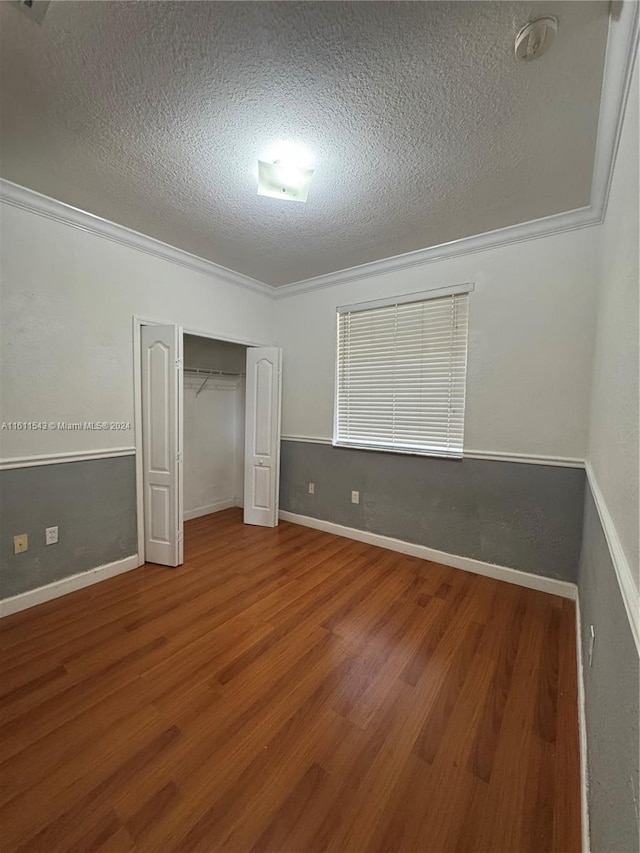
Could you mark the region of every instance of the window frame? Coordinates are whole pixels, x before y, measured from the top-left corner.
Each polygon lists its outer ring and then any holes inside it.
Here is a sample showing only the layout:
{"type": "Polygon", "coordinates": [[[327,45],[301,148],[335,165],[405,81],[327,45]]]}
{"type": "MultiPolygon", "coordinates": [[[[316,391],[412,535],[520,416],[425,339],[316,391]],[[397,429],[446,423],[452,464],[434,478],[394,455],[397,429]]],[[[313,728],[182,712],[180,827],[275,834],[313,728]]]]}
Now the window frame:
{"type": "MultiPolygon", "coordinates": [[[[405,448],[382,444],[362,442],[346,442],[338,439],[338,399],[340,366],[339,353],[339,327],[341,314],[375,309],[419,302],[424,302],[448,296],[471,294],[475,288],[474,281],[446,286],[438,286],[428,290],[373,300],[336,307],[336,316],[334,350],[335,354],[334,387],[334,408],[332,446],[339,448],[349,448],[405,455],[458,460],[464,458],[464,445],[460,453],[447,453],[437,450],[426,450],[422,448],[405,448]]],[[[468,363],[469,329],[467,324],[465,363],[465,412],[464,425],[466,418],[466,368],[468,363]]]]}

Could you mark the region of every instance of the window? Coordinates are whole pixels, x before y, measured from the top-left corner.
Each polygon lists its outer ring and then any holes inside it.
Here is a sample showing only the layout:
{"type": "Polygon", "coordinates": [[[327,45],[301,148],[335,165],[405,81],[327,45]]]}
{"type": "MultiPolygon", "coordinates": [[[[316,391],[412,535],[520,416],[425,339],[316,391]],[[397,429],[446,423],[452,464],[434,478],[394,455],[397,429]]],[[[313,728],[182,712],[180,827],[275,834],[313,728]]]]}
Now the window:
{"type": "Polygon", "coordinates": [[[465,284],[400,298],[338,308],[336,399],[334,445],[451,457],[462,457],[463,446],[468,320],[468,295],[474,285],[465,284]]]}

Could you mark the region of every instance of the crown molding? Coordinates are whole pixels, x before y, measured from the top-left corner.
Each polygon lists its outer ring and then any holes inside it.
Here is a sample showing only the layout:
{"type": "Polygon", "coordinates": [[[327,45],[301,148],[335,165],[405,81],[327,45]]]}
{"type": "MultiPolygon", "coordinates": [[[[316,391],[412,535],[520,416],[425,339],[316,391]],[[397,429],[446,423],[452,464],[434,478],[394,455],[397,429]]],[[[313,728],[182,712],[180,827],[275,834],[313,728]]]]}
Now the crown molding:
{"type": "Polygon", "coordinates": [[[254,279],[124,226],[105,219],[6,180],[0,178],[0,202],[44,217],[139,251],[260,295],[273,299],[274,287],[254,279]]]}
{"type": "Polygon", "coordinates": [[[378,260],[275,288],[275,298],[280,299],[363,279],[482,251],[560,233],[600,224],[601,220],[592,207],[589,206],[566,212],[552,215],[528,222],[510,226],[399,255],[378,260]]]}

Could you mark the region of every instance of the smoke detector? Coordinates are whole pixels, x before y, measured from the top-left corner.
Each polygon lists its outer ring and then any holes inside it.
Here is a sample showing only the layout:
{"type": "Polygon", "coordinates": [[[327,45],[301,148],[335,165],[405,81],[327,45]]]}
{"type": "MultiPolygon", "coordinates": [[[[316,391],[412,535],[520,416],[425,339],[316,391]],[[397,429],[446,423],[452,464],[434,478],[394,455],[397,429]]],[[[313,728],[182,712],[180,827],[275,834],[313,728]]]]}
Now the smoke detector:
{"type": "Polygon", "coordinates": [[[556,18],[549,16],[538,18],[529,22],[522,27],[515,38],[515,55],[517,59],[524,61],[532,61],[547,53],[554,43],[557,35],[558,22],[556,18]]]}

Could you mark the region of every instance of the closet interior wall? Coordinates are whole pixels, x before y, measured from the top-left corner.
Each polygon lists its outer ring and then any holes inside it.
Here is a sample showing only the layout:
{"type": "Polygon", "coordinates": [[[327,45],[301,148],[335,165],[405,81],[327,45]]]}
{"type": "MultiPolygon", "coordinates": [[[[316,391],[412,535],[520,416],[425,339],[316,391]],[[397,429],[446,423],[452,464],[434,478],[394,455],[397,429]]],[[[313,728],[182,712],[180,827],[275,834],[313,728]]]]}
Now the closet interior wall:
{"type": "Polygon", "coordinates": [[[189,335],[184,335],[184,516],[185,520],[243,504],[245,403],[245,386],[246,346],[189,335]]]}

